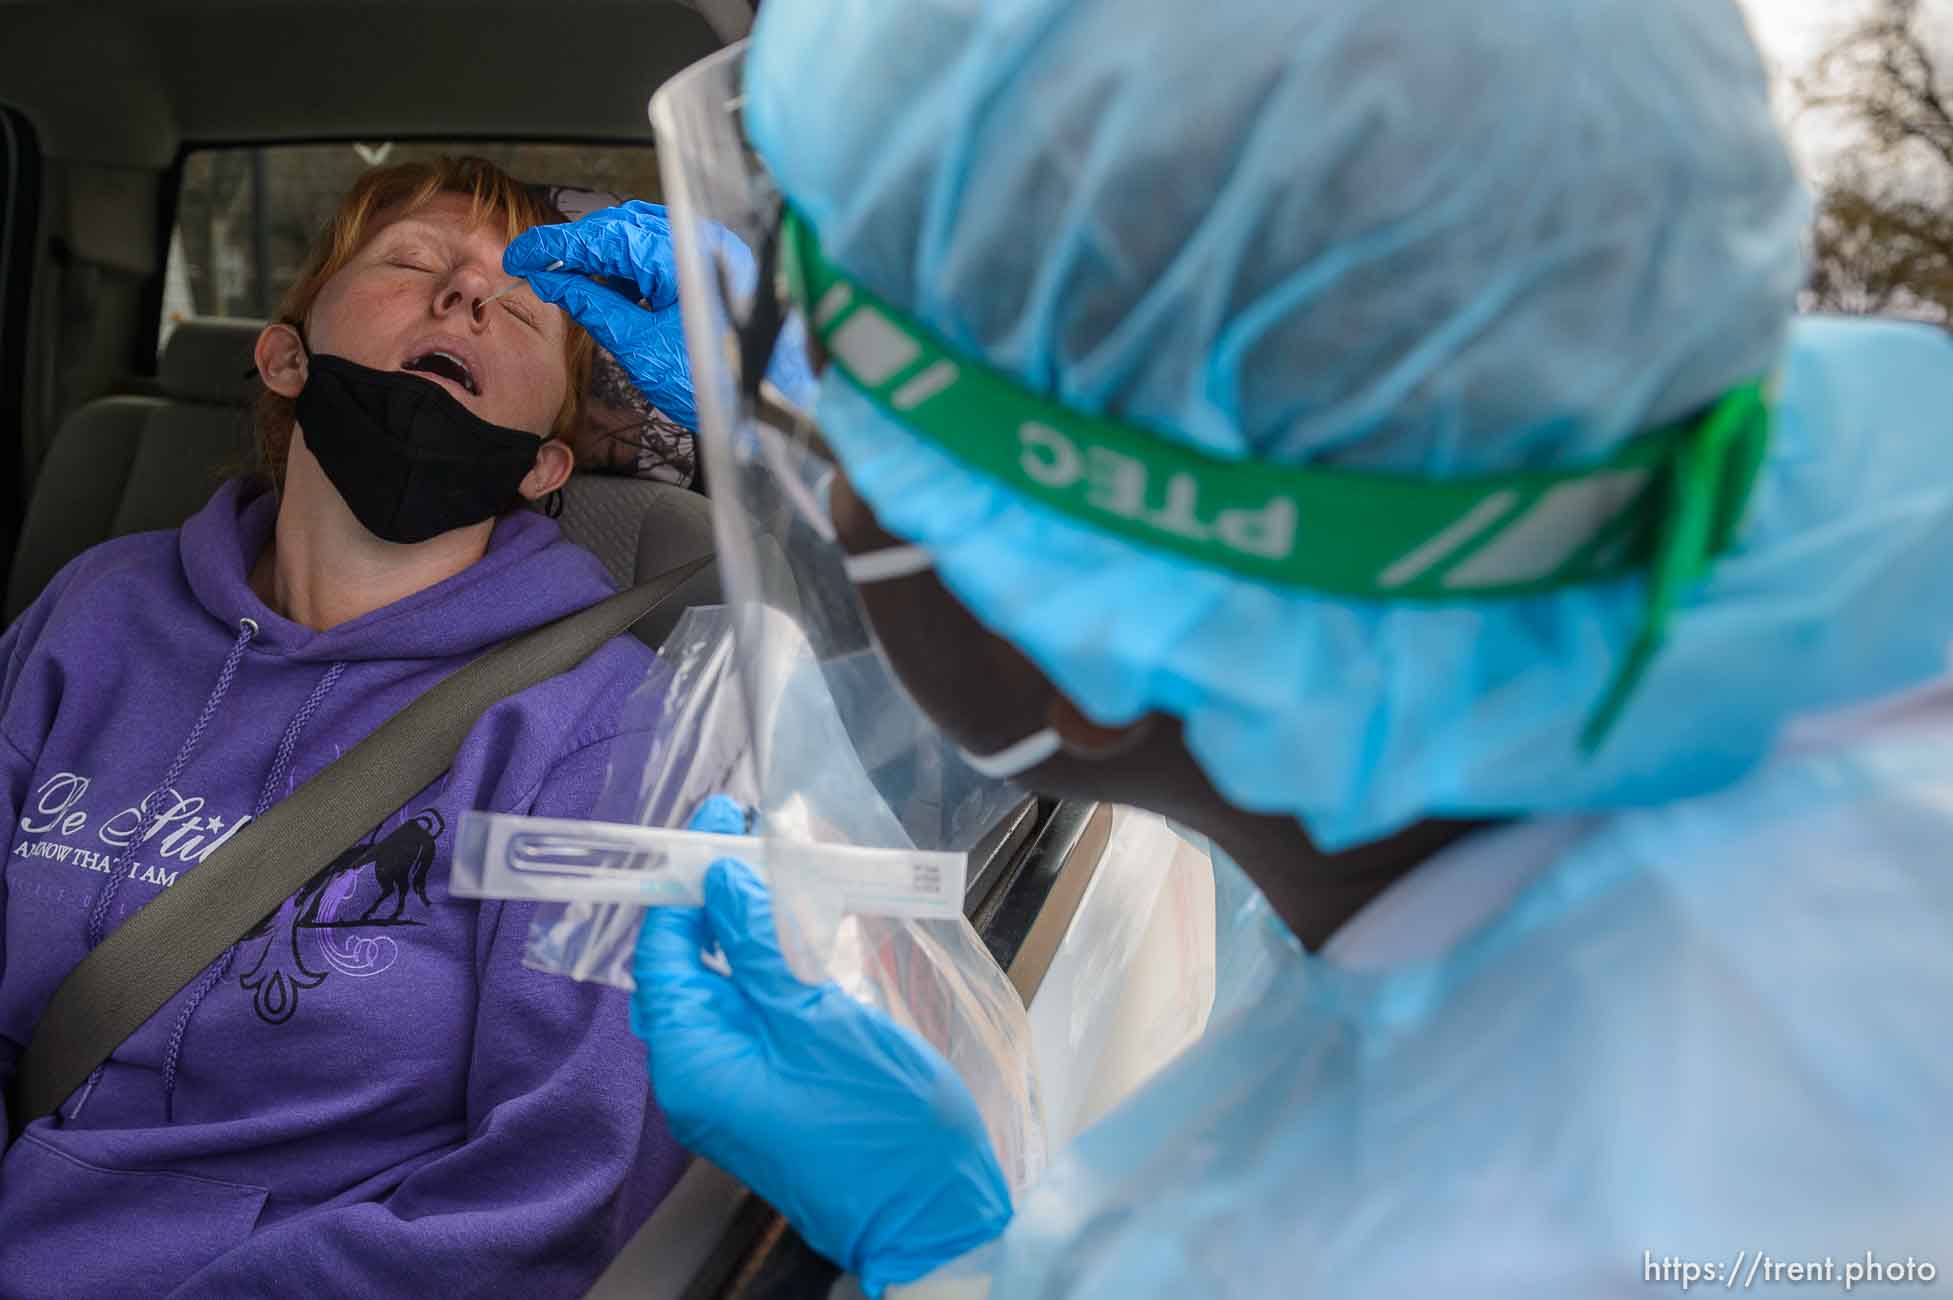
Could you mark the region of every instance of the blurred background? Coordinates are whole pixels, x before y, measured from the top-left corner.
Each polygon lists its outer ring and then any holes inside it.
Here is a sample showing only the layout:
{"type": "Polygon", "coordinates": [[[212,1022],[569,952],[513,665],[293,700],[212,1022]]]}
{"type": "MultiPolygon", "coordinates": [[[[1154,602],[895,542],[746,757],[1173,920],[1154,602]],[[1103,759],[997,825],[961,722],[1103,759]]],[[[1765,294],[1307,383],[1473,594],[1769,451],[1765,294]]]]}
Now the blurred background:
{"type": "Polygon", "coordinates": [[[1745,7],[1773,68],[1780,112],[1820,201],[1812,236],[1812,273],[1805,304],[1811,310],[1902,316],[1946,325],[1953,316],[1953,98],[1947,78],[1953,71],[1953,3],[1948,0],[1745,0],[1745,7]]]}

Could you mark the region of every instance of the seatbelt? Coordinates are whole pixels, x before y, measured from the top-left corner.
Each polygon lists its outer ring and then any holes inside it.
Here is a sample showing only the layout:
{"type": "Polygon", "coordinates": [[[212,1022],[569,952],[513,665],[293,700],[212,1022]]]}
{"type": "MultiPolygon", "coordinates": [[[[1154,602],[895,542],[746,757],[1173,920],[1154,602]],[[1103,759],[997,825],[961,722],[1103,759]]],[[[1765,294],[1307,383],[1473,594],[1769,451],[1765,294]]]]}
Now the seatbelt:
{"type": "Polygon", "coordinates": [[[270,915],[370,827],[378,824],[445,772],[478,720],[493,704],[571,669],[647,615],[712,559],[707,556],[666,571],[651,580],[502,644],[437,684],[293,792],[134,915],[78,963],[55,991],[19,1061],[7,1112],[15,1135],[59,1107],[119,1045],[263,918],[270,915]]]}

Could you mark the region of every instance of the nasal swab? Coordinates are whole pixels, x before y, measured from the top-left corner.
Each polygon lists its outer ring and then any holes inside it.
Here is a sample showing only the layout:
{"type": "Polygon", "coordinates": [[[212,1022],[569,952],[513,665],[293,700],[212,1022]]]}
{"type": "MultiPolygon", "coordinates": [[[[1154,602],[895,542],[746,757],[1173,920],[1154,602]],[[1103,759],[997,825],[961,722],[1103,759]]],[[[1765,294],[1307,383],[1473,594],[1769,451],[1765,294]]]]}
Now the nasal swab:
{"type": "MultiPolygon", "coordinates": [[[[527,282],[519,277],[511,280],[509,284],[489,297],[483,300],[483,306],[499,300],[521,287],[527,282]]],[[[566,263],[559,259],[544,268],[545,272],[553,272],[563,267],[566,263]]]]}

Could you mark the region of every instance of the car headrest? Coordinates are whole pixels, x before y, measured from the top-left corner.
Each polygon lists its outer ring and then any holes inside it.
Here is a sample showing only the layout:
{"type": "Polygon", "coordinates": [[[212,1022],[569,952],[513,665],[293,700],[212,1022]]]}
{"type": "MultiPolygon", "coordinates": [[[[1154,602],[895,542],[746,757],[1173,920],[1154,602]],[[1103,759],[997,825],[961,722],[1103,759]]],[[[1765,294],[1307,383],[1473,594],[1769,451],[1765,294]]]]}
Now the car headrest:
{"type": "Polygon", "coordinates": [[[159,380],[167,396],[185,401],[232,406],[248,405],[256,389],[248,377],[253,373],[253,347],[265,323],[257,320],[213,317],[190,317],[177,324],[167,341],[159,367],[159,380]]]}

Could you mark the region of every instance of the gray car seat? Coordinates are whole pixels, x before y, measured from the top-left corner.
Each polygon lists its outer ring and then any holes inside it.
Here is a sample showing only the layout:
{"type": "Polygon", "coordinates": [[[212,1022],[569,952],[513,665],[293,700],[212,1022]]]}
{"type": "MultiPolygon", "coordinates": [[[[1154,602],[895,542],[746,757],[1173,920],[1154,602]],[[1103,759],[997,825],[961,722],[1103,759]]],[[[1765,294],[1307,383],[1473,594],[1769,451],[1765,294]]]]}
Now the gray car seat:
{"type": "MultiPolygon", "coordinates": [[[[705,497],[682,487],[632,478],[589,474],[574,476],[563,492],[563,507],[558,521],[566,536],[594,552],[620,586],[643,581],[714,551],[711,504],[705,497]]],[[[693,575],[673,596],[636,626],[635,633],[653,648],[661,644],[687,608],[722,602],[716,563],[693,575]]]]}
{"type": "Polygon", "coordinates": [[[245,376],[260,325],[256,322],[210,319],[185,322],[172,335],[158,371],[163,396],[113,396],[90,402],[69,415],[58,430],[35,480],[8,580],[4,616],[10,624],[69,560],[98,542],[140,531],[175,528],[206,501],[223,478],[249,464],[250,432],[245,376]]]}
{"type": "MultiPolygon", "coordinates": [[[[70,559],[101,541],[139,531],[175,528],[204,504],[223,479],[248,467],[251,453],[251,352],[263,322],[195,317],[178,325],[167,344],[158,373],[163,396],[115,396],[88,403],[63,421],[34,486],[6,589],[4,617],[10,623],[70,559]]],[[[596,553],[616,582],[628,585],[713,551],[709,501],[681,487],[629,478],[577,474],[565,489],[561,524],[567,536],[596,553]]],[[[689,605],[719,601],[716,567],[710,565],[635,630],[655,648],[689,605]]]]}

